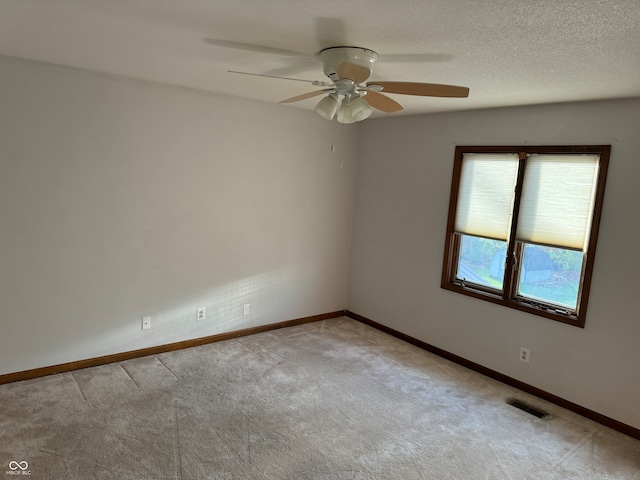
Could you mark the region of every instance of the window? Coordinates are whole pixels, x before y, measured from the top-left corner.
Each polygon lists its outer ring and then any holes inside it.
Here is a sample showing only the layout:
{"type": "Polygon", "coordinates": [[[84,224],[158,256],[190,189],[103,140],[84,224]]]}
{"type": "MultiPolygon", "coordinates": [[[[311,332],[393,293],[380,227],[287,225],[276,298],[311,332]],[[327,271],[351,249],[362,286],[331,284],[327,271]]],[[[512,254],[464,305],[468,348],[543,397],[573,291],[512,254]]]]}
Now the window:
{"type": "Polygon", "coordinates": [[[580,327],[584,326],[610,150],[610,146],[528,147],[456,147],[441,287],[580,327]]]}

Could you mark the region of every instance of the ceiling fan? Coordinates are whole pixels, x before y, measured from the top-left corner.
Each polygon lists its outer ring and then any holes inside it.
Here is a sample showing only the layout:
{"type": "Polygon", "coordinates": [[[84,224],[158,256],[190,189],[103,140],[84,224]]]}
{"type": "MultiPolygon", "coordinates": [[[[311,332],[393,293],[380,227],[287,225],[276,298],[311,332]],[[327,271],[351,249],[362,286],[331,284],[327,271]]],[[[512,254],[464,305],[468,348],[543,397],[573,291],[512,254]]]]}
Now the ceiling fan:
{"type": "Polygon", "coordinates": [[[422,96],[460,98],[468,97],[470,88],[450,85],[411,82],[379,81],[363,83],[370,77],[374,65],[379,57],[375,51],[366,48],[337,46],[323,49],[319,53],[325,75],[332,81],[312,81],[293,78],[234,71],[228,72],[308,82],[324,88],[282,100],[278,103],[291,103],[322,95],[325,95],[315,107],[315,111],[323,117],[331,121],[337,114],[337,121],[344,124],[364,120],[372,114],[374,108],[386,113],[392,113],[402,110],[403,106],[382,92],[389,93],[422,96]]]}

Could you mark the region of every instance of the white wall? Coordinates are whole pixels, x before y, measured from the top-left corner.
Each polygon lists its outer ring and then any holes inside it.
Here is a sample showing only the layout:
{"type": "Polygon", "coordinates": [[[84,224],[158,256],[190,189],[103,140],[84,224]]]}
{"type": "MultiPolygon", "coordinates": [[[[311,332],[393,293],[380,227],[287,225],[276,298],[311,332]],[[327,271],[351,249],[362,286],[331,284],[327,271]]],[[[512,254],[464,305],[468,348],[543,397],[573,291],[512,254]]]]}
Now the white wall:
{"type": "Polygon", "coordinates": [[[362,124],[352,247],[348,309],[450,352],[640,429],[640,378],[637,373],[640,362],[640,323],[637,302],[640,273],[640,223],[638,219],[640,204],[640,134],[640,99],[464,112],[374,120],[362,124]],[[586,327],[582,329],[440,289],[440,283],[454,150],[456,145],[494,145],[612,144],[612,150],[586,327]],[[526,365],[517,359],[520,345],[531,348],[531,363],[526,365]]]}
{"type": "Polygon", "coordinates": [[[337,153],[330,153],[332,124],[307,111],[195,92],[7,58],[0,58],[0,372],[8,373],[348,308],[434,345],[640,429],[638,368],[640,325],[634,300],[640,265],[639,187],[640,99],[493,110],[371,120],[346,128],[342,170],[337,153]],[[613,144],[586,329],[580,329],[445,291],[439,288],[454,147],[458,144],[613,144]],[[359,161],[348,304],[346,298],[354,183],[357,157],[359,161]],[[517,362],[519,346],[532,348],[531,364],[517,362]],[[208,307],[208,320],[195,322],[195,308],[208,307]],[[150,314],[153,329],[140,331],[140,318],[150,314]],[[243,303],[252,303],[252,315],[242,316],[243,303]]]}
{"type": "Polygon", "coordinates": [[[342,169],[338,153],[330,153],[332,124],[308,111],[212,95],[13,59],[0,58],[0,374],[8,373],[193,338],[344,309],[346,305],[349,248],[356,165],[358,126],[346,127],[342,169]],[[208,320],[196,323],[194,315],[198,306],[208,307],[208,320]],[[141,331],[141,316],[152,316],[152,330],[141,331]],[[251,316],[242,316],[243,303],[251,303],[251,316]]]}

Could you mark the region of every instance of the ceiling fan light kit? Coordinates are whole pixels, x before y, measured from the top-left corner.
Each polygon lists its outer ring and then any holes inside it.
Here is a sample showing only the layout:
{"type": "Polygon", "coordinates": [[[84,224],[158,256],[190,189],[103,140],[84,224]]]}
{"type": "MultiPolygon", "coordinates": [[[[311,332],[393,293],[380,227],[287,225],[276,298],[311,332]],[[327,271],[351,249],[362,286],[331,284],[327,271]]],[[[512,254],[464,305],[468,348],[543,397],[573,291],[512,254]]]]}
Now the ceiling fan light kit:
{"type": "Polygon", "coordinates": [[[315,110],[319,115],[328,120],[332,120],[338,109],[339,105],[338,98],[338,94],[334,92],[322,99],[318,103],[315,107],[315,110]]]}
{"type": "Polygon", "coordinates": [[[366,100],[360,96],[356,96],[355,98],[345,97],[338,112],[338,121],[341,123],[351,123],[364,120],[372,114],[373,110],[366,100]]]}
{"type": "MultiPolygon", "coordinates": [[[[396,112],[403,109],[402,105],[381,92],[407,95],[458,98],[468,97],[469,91],[468,87],[411,82],[372,82],[364,83],[370,76],[378,57],[376,52],[367,48],[338,46],[321,50],[319,56],[323,63],[323,71],[332,82],[326,82],[302,80],[317,86],[328,87],[283,100],[278,103],[290,103],[325,94],[315,107],[315,111],[324,118],[330,120],[337,114],[337,121],[341,123],[352,123],[366,119],[372,114],[374,108],[386,113],[396,112]],[[342,95],[342,102],[338,101],[342,95]]],[[[274,78],[270,75],[248,74],[274,78]]],[[[285,77],[274,77],[291,80],[298,80],[285,77]]],[[[230,73],[245,73],[234,71],[230,73]]]]}

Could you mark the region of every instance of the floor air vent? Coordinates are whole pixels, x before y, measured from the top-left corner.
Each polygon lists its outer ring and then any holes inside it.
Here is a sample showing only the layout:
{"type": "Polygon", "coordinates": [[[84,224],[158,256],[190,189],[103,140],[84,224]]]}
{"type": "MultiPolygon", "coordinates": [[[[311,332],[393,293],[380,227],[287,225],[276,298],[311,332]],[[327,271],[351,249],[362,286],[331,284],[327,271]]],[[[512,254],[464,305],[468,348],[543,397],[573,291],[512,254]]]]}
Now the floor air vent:
{"type": "Polygon", "coordinates": [[[536,408],[516,399],[511,399],[507,403],[515,407],[539,418],[543,418],[548,416],[548,413],[542,410],[536,408]]]}

